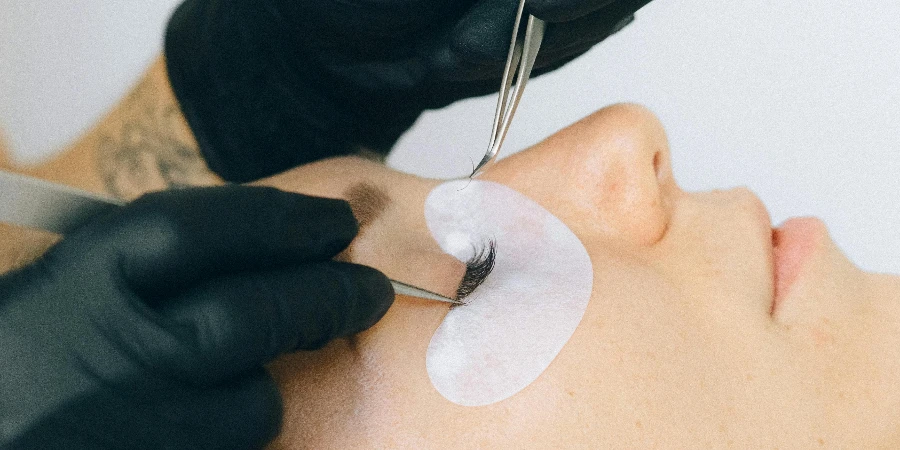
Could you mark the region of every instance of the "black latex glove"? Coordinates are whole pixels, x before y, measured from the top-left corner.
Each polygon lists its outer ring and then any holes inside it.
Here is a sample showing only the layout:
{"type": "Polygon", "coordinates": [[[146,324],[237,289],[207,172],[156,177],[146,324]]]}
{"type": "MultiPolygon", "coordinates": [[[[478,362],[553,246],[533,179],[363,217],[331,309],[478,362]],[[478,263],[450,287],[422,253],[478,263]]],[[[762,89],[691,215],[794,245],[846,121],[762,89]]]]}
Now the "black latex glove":
{"type": "MultiPolygon", "coordinates": [[[[443,107],[454,101],[497,91],[508,51],[518,0],[185,0],[172,17],[167,32],[165,50],[170,79],[183,111],[211,168],[228,181],[249,181],[325,157],[355,152],[360,146],[385,154],[425,109],[443,107]]],[[[569,62],[631,21],[633,13],[651,0],[530,0],[526,10],[549,22],[545,40],[536,63],[535,75],[551,71],[569,62]]]]}
{"type": "Polygon", "coordinates": [[[377,322],[394,300],[389,280],[372,268],[330,261],[357,234],[357,224],[346,202],[289,194],[271,188],[230,187],[174,191],[148,195],[67,237],[35,264],[0,278],[0,448],[68,449],[143,448],[195,449],[258,448],[272,439],[280,428],[281,397],[262,365],[286,351],[317,348],[334,338],[359,332],[377,322]]]}

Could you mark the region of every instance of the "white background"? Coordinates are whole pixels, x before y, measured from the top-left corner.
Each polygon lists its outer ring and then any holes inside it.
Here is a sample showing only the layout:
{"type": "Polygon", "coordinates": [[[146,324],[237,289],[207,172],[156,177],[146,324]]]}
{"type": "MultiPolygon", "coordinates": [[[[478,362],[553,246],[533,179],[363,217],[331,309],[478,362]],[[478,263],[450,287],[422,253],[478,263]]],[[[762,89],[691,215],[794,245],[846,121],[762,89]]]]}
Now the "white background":
{"type": "MultiPolygon", "coordinates": [[[[900,273],[900,237],[894,228],[900,223],[900,153],[900,2],[881,0],[738,1],[698,0],[654,0],[627,29],[559,72],[531,82],[504,150],[523,149],[606,104],[628,101],[646,104],[659,115],[669,131],[676,177],[685,189],[696,190],[746,185],[762,196],[776,223],[794,215],[816,215],[824,218],[837,242],[856,263],[869,270],[900,273]]],[[[20,160],[33,160],[52,153],[86,128],[122,95],[160,48],[165,19],[178,0],[70,0],[66,2],[0,0],[0,125],[20,160]]],[[[494,97],[462,102],[443,111],[426,114],[401,141],[389,163],[395,167],[426,176],[445,177],[464,175],[486,147],[495,101],[494,97]]]]}

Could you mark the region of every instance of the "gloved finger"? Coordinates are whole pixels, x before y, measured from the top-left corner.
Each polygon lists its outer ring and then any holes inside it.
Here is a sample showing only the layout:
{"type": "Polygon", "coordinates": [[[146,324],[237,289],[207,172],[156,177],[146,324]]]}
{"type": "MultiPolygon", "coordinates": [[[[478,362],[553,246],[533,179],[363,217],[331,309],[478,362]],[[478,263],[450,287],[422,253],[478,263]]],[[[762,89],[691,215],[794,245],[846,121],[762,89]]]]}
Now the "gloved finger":
{"type": "Polygon", "coordinates": [[[559,68],[589,51],[600,42],[589,40],[585,42],[573,42],[570,46],[557,48],[539,53],[538,57],[535,63],[535,68],[532,74],[532,78],[536,78],[540,75],[559,68]]]}
{"type": "MultiPolygon", "coordinates": [[[[161,420],[169,424],[167,436],[147,437],[160,440],[159,444],[149,448],[245,449],[262,448],[276,437],[282,425],[283,407],[281,396],[274,381],[265,369],[259,367],[237,378],[214,386],[199,388],[184,387],[154,394],[138,405],[131,405],[131,409],[138,409],[136,416],[145,421],[150,418],[157,423],[146,423],[145,430],[157,430],[161,420]],[[191,428],[177,425],[191,423],[191,428]]],[[[135,432],[117,442],[132,441],[143,433],[135,432]]]]}
{"type": "MultiPolygon", "coordinates": [[[[582,47],[586,45],[596,45],[634,21],[633,14],[622,14],[618,11],[601,10],[595,13],[570,22],[562,23],[553,23],[547,24],[545,35],[539,54],[555,54],[563,52],[574,47],[582,47]]],[[[650,0],[631,0],[632,3],[645,3],[650,0]]]]}
{"type": "MultiPolygon", "coordinates": [[[[488,95],[497,92],[504,67],[472,63],[465,61],[456,60],[452,63],[456,70],[448,71],[441,84],[431,90],[431,94],[439,93],[438,97],[454,97],[453,87],[457,86],[472,96],[488,95]]],[[[598,42],[590,40],[585,43],[574,42],[571,46],[556,48],[551,51],[540,51],[530,78],[534,78],[565,65],[593,48],[598,42]]],[[[446,106],[447,102],[442,103],[425,101],[425,105],[430,108],[438,108],[446,106]]]]}
{"type": "MultiPolygon", "coordinates": [[[[454,78],[446,80],[433,88],[429,91],[429,96],[421,98],[424,107],[433,109],[447,106],[453,99],[458,98],[459,93],[464,91],[470,96],[479,96],[497,93],[500,75],[494,70],[486,70],[483,65],[472,69],[464,74],[476,78],[465,80],[454,78]]],[[[576,59],[594,47],[596,43],[589,43],[569,48],[557,49],[555,53],[549,54],[545,52],[539,53],[531,78],[534,79],[554,71],[576,59]]]]}
{"type": "Polygon", "coordinates": [[[149,194],[126,206],[120,214],[109,217],[84,236],[92,247],[104,242],[101,258],[111,262],[130,287],[149,298],[161,298],[202,281],[222,275],[312,261],[328,260],[344,249],[356,235],[359,227],[347,202],[305,196],[262,187],[227,186],[223,187],[186,189],[149,194]]]}
{"type": "Polygon", "coordinates": [[[444,107],[454,102],[459,99],[461,93],[465,93],[467,97],[474,97],[488,95],[497,93],[500,81],[498,75],[494,74],[481,79],[469,80],[444,80],[430,88],[427,94],[420,97],[420,104],[423,108],[432,109],[436,109],[444,107]]]}
{"type": "Polygon", "coordinates": [[[581,48],[571,49],[568,56],[561,55],[545,61],[537,61],[535,67],[532,73],[532,78],[534,79],[546,74],[553,72],[573,61],[592,49],[594,45],[588,45],[581,48]]]}
{"type": "MultiPolygon", "coordinates": [[[[432,64],[447,81],[469,81],[500,78],[505,65],[511,42],[511,34],[516,12],[516,3],[502,0],[485,0],[476,5],[458,25],[441,41],[443,45],[431,55],[432,64]]],[[[617,2],[591,14],[566,23],[549,23],[536,63],[538,67],[546,67],[561,59],[566,59],[576,53],[583,53],[587,49],[619,31],[634,20],[633,13],[651,0],[627,0],[617,2]]]]}
{"type": "MultiPolygon", "coordinates": [[[[512,30],[517,10],[517,2],[506,0],[483,0],[474,6],[452,31],[449,37],[449,47],[452,52],[468,62],[486,65],[493,65],[505,63],[511,41],[512,30]]],[[[542,47],[552,50],[562,47],[571,47],[574,43],[597,42],[619,30],[631,21],[627,19],[651,0],[621,0],[610,4],[605,0],[587,13],[561,23],[549,23],[542,47]]]]}
{"type": "Polygon", "coordinates": [[[377,39],[395,35],[410,38],[414,35],[422,35],[422,27],[431,27],[449,20],[457,19],[477,0],[427,0],[379,1],[357,0],[351,1],[339,0],[295,1],[271,0],[261,1],[271,11],[278,11],[277,16],[286,20],[304,33],[325,31],[333,33],[340,32],[349,34],[341,37],[353,40],[363,38],[377,39]]]}
{"type": "Polygon", "coordinates": [[[184,377],[198,383],[207,383],[229,378],[270,361],[281,354],[302,349],[307,350],[319,348],[336,338],[355,334],[372,326],[386,313],[394,299],[392,286],[384,275],[372,268],[346,263],[326,262],[229,277],[206,284],[159,308],[161,322],[175,341],[151,339],[139,353],[154,358],[149,364],[174,376],[184,377]]]}
{"type": "MultiPolygon", "coordinates": [[[[463,80],[457,78],[447,79],[429,89],[428,95],[420,98],[421,105],[426,108],[435,109],[447,106],[460,96],[460,92],[465,92],[467,96],[483,96],[497,93],[500,80],[500,74],[487,70],[473,69],[465,75],[479,78],[463,80]]],[[[532,78],[536,78],[542,75],[556,70],[580,56],[592,48],[593,44],[577,48],[566,49],[565,53],[539,56],[532,74],[532,78]]]]}
{"type": "Polygon", "coordinates": [[[94,391],[57,406],[53,415],[33,425],[28,432],[20,437],[21,441],[40,445],[21,446],[15,441],[11,448],[61,449],[66,448],[119,448],[176,449],[236,449],[261,448],[276,437],[281,425],[283,410],[281,397],[271,376],[261,367],[242,377],[216,386],[202,388],[165,384],[162,380],[154,383],[137,382],[112,389],[94,391]],[[164,426],[166,433],[158,432],[164,426]]]}
{"type": "Polygon", "coordinates": [[[527,0],[526,5],[526,11],[538,18],[550,22],[568,22],[591,14],[601,9],[621,2],[621,0],[527,0]]]}
{"type": "Polygon", "coordinates": [[[481,65],[502,67],[506,60],[511,42],[511,37],[517,11],[517,2],[506,0],[482,0],[471,8],[468,12],[451,31],[448,37],[448,45],[451,52],[466,62],[481,65]]]}
{"type": "Polygon", "coordinates": [[[510,41],[511,32],[515,17],[515,6],[506,0],[482,0],[476,4],[453,26],[445,30],[435,33],[434,37],[423,44],[419,51],[419,57],[427,62],[430,72],[442,82],[466,82],[498,77],[505,63],[510,41]]]}

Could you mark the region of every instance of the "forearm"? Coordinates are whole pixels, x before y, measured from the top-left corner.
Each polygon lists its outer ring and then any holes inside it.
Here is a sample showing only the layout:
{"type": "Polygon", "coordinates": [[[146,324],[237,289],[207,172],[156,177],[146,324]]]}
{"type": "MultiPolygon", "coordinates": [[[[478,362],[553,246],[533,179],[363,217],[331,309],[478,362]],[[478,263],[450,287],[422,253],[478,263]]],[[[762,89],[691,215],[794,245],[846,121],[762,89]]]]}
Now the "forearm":
{"type": "Polygon", "coordinates": [[[48,232],[28,229],[0,223],[0,275],[28,264],[34,261],[59,240],[59,236],[48,232]]]}
{"type": "Polygon", "coordinates": [[[100,121],[88,132],[50,161],[20,170],[33,176],[125,199],[133,199],[144,193],[176,187],[222,184],[222,180],[207,168],[191,132],[183,117],[170,87],[163,59],[159,57],[149,68],[131,91],[100,121]]]}
{"type": "MultiPolygon", "coordinates": [[[[32,167],[17,166],[4,158],[8,154],[4,138],[0,134],[0,168],[68,185],[125,199],[133,199],[147,192],[179,187],[222,184],[222,180],[207,168],[190,131],[183,118],[171,90],[162,58],[158,57],[127,96],[89,131],[51,160],[32,167]]],[[[0,274],[24,265],[38,257],[59,239],[57,235],[0,223],[0,274]]]]}

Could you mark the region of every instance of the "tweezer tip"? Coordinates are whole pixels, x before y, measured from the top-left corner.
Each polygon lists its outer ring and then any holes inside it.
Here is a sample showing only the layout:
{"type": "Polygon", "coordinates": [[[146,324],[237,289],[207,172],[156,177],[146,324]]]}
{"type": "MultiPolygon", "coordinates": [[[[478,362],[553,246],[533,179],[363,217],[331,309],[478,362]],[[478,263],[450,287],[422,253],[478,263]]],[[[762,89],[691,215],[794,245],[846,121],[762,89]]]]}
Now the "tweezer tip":
{"type": "Polygon", "coordinates": [[[482,159],[482,160],[473,170],[471,174],[469,176],[470,179],[472,179],[482,172],[483,169],[491,162],[493,158],[488,158],[486,157],[482,159]]]}

